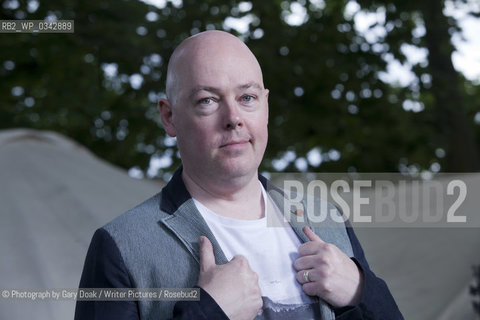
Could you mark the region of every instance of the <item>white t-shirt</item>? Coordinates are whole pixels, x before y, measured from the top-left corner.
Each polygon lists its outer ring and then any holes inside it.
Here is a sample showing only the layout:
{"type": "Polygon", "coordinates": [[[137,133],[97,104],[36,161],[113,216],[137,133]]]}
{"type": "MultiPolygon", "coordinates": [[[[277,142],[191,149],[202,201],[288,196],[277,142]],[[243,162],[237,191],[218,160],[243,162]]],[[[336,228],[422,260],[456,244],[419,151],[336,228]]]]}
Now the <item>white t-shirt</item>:
{"type": "Polygon", "coordinates": [[[215,213],[198,201],[194,199],[195,204],[210,228],[229,262],[236,255],[242,255],[246,257],[250,266],[259,276],[259,284],[264,302],[263,308],[256,319],[316,319],[318,310],[312,303],[316,302],[303,292],[301,286],[295,279],[296,271],[293,266],[293,262],[298,258],[298,247],[301,243],[294,231],[289,227],[267,227],[267,214],[281,215],[280,210],[269,197],[262,186],[262,192],[265,205],[265,217],[257,220],[241,220],[225,217],[215,213]]]}

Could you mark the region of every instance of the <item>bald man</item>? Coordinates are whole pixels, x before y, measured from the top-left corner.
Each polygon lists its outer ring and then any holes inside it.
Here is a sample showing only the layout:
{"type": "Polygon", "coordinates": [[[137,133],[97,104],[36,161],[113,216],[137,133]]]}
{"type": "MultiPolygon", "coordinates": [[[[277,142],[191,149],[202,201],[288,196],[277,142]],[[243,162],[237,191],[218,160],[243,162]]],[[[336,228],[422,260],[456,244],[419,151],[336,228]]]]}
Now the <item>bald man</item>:
{"type": "Polygon", "coordinates": [[[343,224],[332,228],[316,228],[291,222],[286,228],[268,228],[266,215],[282,217],[288,196],[257,173],[268,141],[268,91],[264,86],[261,69],[255,57],[244,43],[226,32],[207,31],[188,38],[176,48],[169,62],[166,86],[167,98],[159,100],[159,108],[164,128],[168,135],[176,137],[183,164],[160,193],[97,230],[89,248],[80,284],[81,288],[200,288],[200,301],[156,301],[146,300],[111,302],[77,302],[75,319],[369,319],[403,319],[385,283],[374,275],[369,268],[360,245],[352,230],[343,224]]]}

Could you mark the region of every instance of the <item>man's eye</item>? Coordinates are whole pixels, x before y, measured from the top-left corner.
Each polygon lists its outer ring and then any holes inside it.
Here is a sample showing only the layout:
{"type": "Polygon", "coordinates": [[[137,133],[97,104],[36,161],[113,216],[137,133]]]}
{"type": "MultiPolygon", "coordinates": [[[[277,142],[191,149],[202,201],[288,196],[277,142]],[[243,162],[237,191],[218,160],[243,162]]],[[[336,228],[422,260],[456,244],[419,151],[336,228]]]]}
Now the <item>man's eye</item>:
{"type": "Polygon", "coordinates": [[[254,97],[251,95],[246,95],[242,96],[242,101],[245,102],[250,102],[254,100],[254,97]]]}
{"type": "Polygon", "coordinates": [[[212,101],[213,103],[212,98],[204,98],[199,100],[199,104],[207,105],[212,103],[212,101]]]}

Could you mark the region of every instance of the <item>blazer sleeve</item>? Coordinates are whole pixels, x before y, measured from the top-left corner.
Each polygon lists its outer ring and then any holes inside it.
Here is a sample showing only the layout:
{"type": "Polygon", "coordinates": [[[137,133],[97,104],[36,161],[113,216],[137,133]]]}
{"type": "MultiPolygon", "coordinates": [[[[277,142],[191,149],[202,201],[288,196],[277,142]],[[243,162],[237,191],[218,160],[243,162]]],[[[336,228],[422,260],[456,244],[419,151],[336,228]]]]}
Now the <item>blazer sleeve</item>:
{"type": "Polygon", "coordinates": [[[351,226],[347,225],[347,231],[352,247],[354,255],[352,259],[357,265],[364,276],[364,280],[361,300],[358,305],[350,307],[334,308],[336,319],[347,320],[369,319],[370,320],[383,319],[400,320],[404,319],[398,307],[385,282],[374,274],[371,270],[366,259],[362,248],[351,226]]]}
{"type": "MultiPolygon", "coordinates": [[[[79,286],[81,288],[133,288],[125,263],[115,242],[110,235],[105,229],[101,228],[95,232],[88,250],[79,286]]],[[[137,301],[77,301],[74,320],[140,320],[139,307],[137,301]]],[[[228,319],[228,318],[212,297],[200,287],[200,301],[180,301],[175,304],[173,312],[173,319],[178,320],[197,319],[201,320],[214,319],[228,319]]]]}

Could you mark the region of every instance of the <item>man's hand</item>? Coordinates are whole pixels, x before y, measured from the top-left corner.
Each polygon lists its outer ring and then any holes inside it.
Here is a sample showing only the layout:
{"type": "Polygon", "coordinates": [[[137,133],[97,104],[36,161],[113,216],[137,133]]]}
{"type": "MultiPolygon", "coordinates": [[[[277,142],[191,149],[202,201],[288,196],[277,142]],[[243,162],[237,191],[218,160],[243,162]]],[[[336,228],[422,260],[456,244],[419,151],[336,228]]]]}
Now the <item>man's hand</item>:
{"type": "Polygon", "coordinates": [[[325,242],[319,237],[308,227],[304,227],[303,231],[310,240],[310,241],[300,245],[298,250],[300,257],[294,262],[294,266],[297,271],[296,279],[302,286],[303,291],[310,296],[318,296],[330,304],[335,307],[340,307],[357,304],[361,298],[361,292],[363,284],[363,275],[358,268],[355,263],[336,246],[325,242]]]}
{"type": "Polygon", "coordinates": [[[242,256],[236,256],[230,261],[223,265],[216,265],[212,245],[208,238],[201,236],[199,239],[200,253],[200,271],[198,285],[210,294],[230,319],[241,320],[251,320],[256,316],[263,304],[261,293],[258,283],[258,276],[250,267],[246,258],[242,256]]]}

